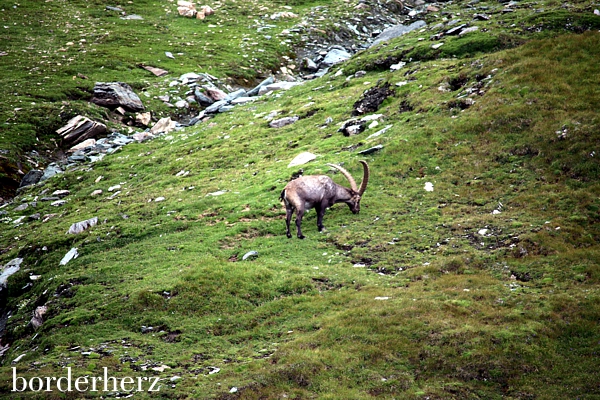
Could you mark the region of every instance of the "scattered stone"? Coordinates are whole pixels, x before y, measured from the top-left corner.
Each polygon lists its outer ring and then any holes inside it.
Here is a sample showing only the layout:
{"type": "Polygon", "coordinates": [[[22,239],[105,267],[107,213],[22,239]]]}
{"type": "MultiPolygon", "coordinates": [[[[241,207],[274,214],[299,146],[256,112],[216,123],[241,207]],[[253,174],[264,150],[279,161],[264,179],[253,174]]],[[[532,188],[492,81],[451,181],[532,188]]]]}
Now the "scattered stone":
{"type": "Polygon", "coordinates": [[[210,105],[214,103],[214,100],[210,97],[201,92],[199,88],[195,88],[194,95],[196,99],[199,104],[205,107],[210,105]]]}
{"type": "Polygon", "coordinates": [[[39,220],[41,218],[41,214],[40,213],[36,213],[31,215],[30,214],[29,219],[33,221],[34,220],[39,220]]]}
{"type": "Polygon", "coordinates": [[[150,132],[140,132],[136,133],[132,136],[136,141],[141,142],[148,140],[154,137],[150,132]]]}
{"type": "Polygon", "coordinates": [[[10,276],[14,274],[20,270],[20,266],[23,262],[23,258],[15,258],[7,263],[1,270],[0,277],[0,292],[7,287],[7,281],[10,276]]]}
{"type": "Polygon", "coordinates": [[[128,15],[125,16],[119,18],[121,19],[124,20],[143,20],[143,17],[139,15],[135,14],[132,14],[128,15]]]}
{"type": "Polygon", "coordinates": [[[95,190],[89,195],[91,196],[95,196],[99,195],[103,193],[103,191],[99,189],[95,190]]]}
{"type": "Polygon", "coordinates": [[[458,34],[459,32],[465,28],[466,28],[467,25],[465,24],[461,24],[446,31],[445,34],[449,36],[458,34]]]}
{"type": "MultiPolygon", "coordinates": [[[[174,130],[177,124],[174,120],[173,122],[170,117],[166,117],[161,119],[150,129],[150,134],[168,133],[174,130]]],[[[135,139],[135,134],[134,137],[135,139]]]]}
{"type": "Polygon", "coordinates": [[[23,358],[27,355],[26,354],[27,353],[22,354],[15,358],[12,362],[12,364],[16,364],[17,363],[23,358]]]}
{"type": "Polygon", "coordinates": [[[296,116],[292,116],[294,117],[286,117],[269,122],[269,126],[273,128],[280,128],[284,126],[292,124],[298,121],[300,117],[296,116]]]}
{"type": "Polygon", "coordinates": [[[215,87],[209,86],[204,87],[204,88],[206,92],[206,95],[214,101],[219,102],[217,101],[225,100],[227,96],[227,94],[223,91],[215,87]]]}
{"type": "Polygon", "coordinates": [[[67,230],[67,234],[77,234],[81,233],[90,228],[96,225],[98,221],[98,217],[93,217],[93,218],[72,224],[68,231],[67,230]]]}
{"type": "Polygon", "coordinates": [[[288,164],[288,168],[300,165],[303,165],[315,159],[316,159],[317,156],[309,152],[303,152],[299,154],[288,164]]]}
{"type": "Polygon", "coordinates": [[[338,132],[342,132],[344,136],[353,136],[358,134],[362,132],[366,129],[366,121],[359,120],[355,119],[351,119],[342,123],[340,129],[339,127],[338,132]]]}
{"type": "Polygon", "coordinates": [[[204,110],[207,113],[214,113],[219,112],[222,107],[227,106],[228,102],[227,100],[220,100],[218,101],[217,101],[208,107],[204,110]]]}
{"type": "Polygon", "coordinates": [[[95,139],[87,139],[69,149],[68,152],[75,152],[79,150],[83,150],[87,148],[96,146],[96,142],[97,143],[95,139]]]}
{"type": "Polygon", "coordinates": [[[430,192],[432,192],[434,190],[433,185],[431,182],[426,182],[424,186],[425,191],[430,192]]]}
{"type": "Polygon", "coordinates": [[[33,314],[33,316],[30,322],[34,329],[35,330],[37,330],[43,323],[43,318],[44,314],[48,311],[47,306],[38,306],[35,310],[33,314]]]}
{"type": "Polygon", "coordinates": [[[370,47],[403,35],[414,30],[419,29],[426,26],[426,22],[422,20],[419,20],[407,26],[400,24],[401,25],[396,25],[386,29],[378,35],[370,45],[370,47]]]}
{"type": "Polygon", "coordinates": [[[96,82],[94,89],[94,95],[91,102],[101,106],[113,109],[120,106],[129,111],[135,112],[144,111],[144,107],[139,97],[134,93],[132,88],[128,84],[121,82],[109,82],[111,83],[96,82]]]}
{"type": "Polygon", "coordinates": [[[277,83],[273,83],[266,85],[261,86],[259,90],[259,95],[263,95],[270,92],[274,91],[283,90],[288,90],[295,86],[302,84],[304,82],[275,82],[277,83]]]}
{"type": "Polygon", "coordinates": [[[254,97],[239,97],[232,100],[231,100],[230,104],[234,105],[243,104],[255,101],[257,99],[254,97]]]}
{"type": "Polygon", "coordinates": [[[247,92],[247,96],[256,96],[258,95],[261,88],[263,87],[274,83],[274,79],[271,75],[256,86],[256,87],[251,90],[247,92]]]}
{"type": "Polygon", "coordinates": [[[105,133],[107,129],[104,124],[93,121],[86,117],[79,115],[69,120],[66,125],[56,131],[63,139],[62,139],[64,143],[75,144],[82,142],[88,139],[105,133]]]}
{"type": "Polygon", "coordinates": [[[437,49],[441,47],[444,43],[442,41],[441,43],[437,43],[432,45],[431,47],[434,49],[437,49]]]}
{"type": "Polygon", "coordinates": [[[382,297],[375,297],[374,300],[383,301],[391,299],[389,298],[391,297],[384,296],[382,297]]]}
{"type": "Polygon", "coordinates": [[[60,198],[62,198],[70,194],[70,191],[68,190],[57,190],[52,193],[52,196],[57,196],[60,198]]]}
{"type": "Polygon", "coordinates": [[[77,248],[73,248],[68,252],[67,252],[60,262],[59,265],[65,265],[73,259],[77,258],[79,254],[77,248]]]}
{"type": "Polygon", "coordinates": [[[144,112],[142,113],[137,113],[135,117],[136,124],[148,127],[151,121],[151,112],[144,112]]]}
{"type": "Polygon", "coordinates": [[[177,3],[178,8],[178,12],[180,16],[188,17],[192,18],[196,17],[197,11],[193,2],[179,0],[177,3]]]}
{"type": "Polygon", "coordinates": [[[479,27],[477,26],[474,26],[470,27],[463,29],[459,32],[459,36],[461,37],[469,33],[471,33],[475,32],[479,30],[479,27]]]}
{"type": "Polygon", "coordinates": [[[246,260],[251,258],[255,258],[258,257],[258,252],[256,251],[248,251],[242,258],[242,260],[246,260]]]}
{"type": "Polygon", "coordinates": [[[378,145],[359,152],[356,154],[362,155],[366,155],[371,154],[380,150],[383,149],[383,145],[378,145]]]}
{"type": "Polygon", "coordinates": [[[242,89],[237,90],[237,91],[227,94],[224,100],[231,102],[236,99],[241,97],[245,97],[247,94],[246,90],[242,89]]]}
{"type": "Polygon", "coordinates": [[[377,137],[381,135],[394,126],[392,125],[387,125],[382,129],[378,131],[366,138],[366,140],[372,139],[377,137]]]}
{"type": "Polygon", "coordinates": [[[66,202],[65,200],[58,200],[53,202],[49,205],[53,206],[58,207],[62,206],[67,203],[66,202]]]}
{"type": "Polygon", "coordinates": [[[108,191],[111,192],[121,189],[121,185],[117,184],[119,185],[115,185],[108,188],[108,191]]]}
{"type": "Polygon", "coordinates": [[[183,100],[180,100],[176,102],[175,105],[176,108],[189,108],[189,103],[187,101],[183,100]]]}
{"type": "Polygon", "coordinates": [[[21,223],[25,220],[26,216],[22,216],[18,218],[12,221],[12,222],[15,226],[21,223]]]}
{"type": "Polygon", "coordinates": [[[146,70],[154,74],[155,76],[160,77],[168,74],[169,72],[166,70],[159,68],[150,66],[142,65],[141,67],[146,70]]]}
{"type": "Polygon", "coordinates": [[[344,50],[334,48],[328,52],[321,63],[321,66],[329,67],[347,60],[353,55],[344,50]]]}
{"type": "Polygon", "coordinates": [[[33,185],[39,182],[45,172],[38,170],[30,170],[22,179],[19,187],[24,187],[28,186],[33,185]]]}
{"type": "Polygon", "coordinates": [[[220,190],[220,191],[209,193],[205,196],[219,196],[224,194],[228,192],[225,190],[220,190]]]}
{"type": "Polygon", "coordinates": [[[24,203],[18,206],[13,210],[16,212],[18,212],[26,210],[29,206],[29,204],[28,203],[24,203]]]}
{"type": "Polygon", "coordinates": [[[160,202],[165,201],[165,197],[159,197],[155,199],[154,202],[160,202]]]}

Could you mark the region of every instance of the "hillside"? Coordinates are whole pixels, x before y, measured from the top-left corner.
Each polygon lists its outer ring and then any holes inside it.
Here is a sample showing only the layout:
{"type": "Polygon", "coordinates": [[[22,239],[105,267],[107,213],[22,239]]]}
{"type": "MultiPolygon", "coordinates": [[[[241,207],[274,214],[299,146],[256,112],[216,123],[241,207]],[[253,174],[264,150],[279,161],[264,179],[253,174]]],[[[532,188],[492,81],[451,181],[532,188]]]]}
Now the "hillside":
{"type": "Polygon", "coordinates": [[[202,20],[178,16],[176,1],[132,1],[109,10],[103,1],[24,1],[3,7],[0,58],[4,90],[0,107],[3,204],[0,209],[0,263],[6,282],[0,293],[0,398],[106,398],[273,399],[277,398],[362,399],[591,399],[600,398],[598,355],[600,351],[600,147],[600,15],[598,3],[541,1],[408,3],[401,10],[395,2],[301,1],[260,3],[242,0],[210,4],[215,13],[202,20]],[[304,240],[285,237],[285,210],[278,195],[293,175],[327,174],[342,186],[349,182],[326,163],[341,164],[360,182],[362,159],[372,171],[357,215],[340,203],[325,212],[323,232],[318,233],[314,209],[303,217],[304,240]],[[189,73],[208,74],[224,92],[253,88],[266,77],[302,82],[288,90],[273,91],[184,127],[205,108],[198,103],[180,108],[171,105],[194,92],[180,77],[189,73]],[[102,123],[131,142],[102,157],[64,164],[70,154],[55,131],[78,113],[102,123]],[[90,103],[95,82],[125,81],[136,91],[155,122],[166,116],[183,123],[174,130],[140,142],[130,138],[145,131],[132,111],[121,113],[90,103]],[[62,390],[13,392],[15,374],[34,384],[68,375],[75,378],[109,376],[141,383],[102,390],[62,390]],[[301,64],[337,44],[354,55],[314,80],[301,64]],[[29,169],[43,169],[56,160],[66,171],[16,192],[17,182],[29,169]],[[426,23],[403,36],[367,47],[386,22],[426,23]],[[287,167],[302,152],[314,153],[317,159],[299,166],[287,167]],[[365,118],[358,133],[340,129],[346,121],[365,118]],[[96,219],[81,233],[67,233],[75,223],[96,219]],[[167,69],[167,76],[157,77],[139,66],[167,69]],[[288,125],[273,128],[270,123],[288,117],[288,125]],[[159,391],[149,391],[149,384],[157,377],[159,391]],[[64,258],[74,248],[79,256],[64,258]]]}

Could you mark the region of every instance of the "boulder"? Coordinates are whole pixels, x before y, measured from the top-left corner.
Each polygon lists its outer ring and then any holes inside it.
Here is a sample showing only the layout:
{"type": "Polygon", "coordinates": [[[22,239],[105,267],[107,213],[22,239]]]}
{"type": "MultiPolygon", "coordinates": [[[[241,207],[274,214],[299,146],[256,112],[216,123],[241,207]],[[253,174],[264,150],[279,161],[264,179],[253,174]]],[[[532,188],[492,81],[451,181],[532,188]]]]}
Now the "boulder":
{"type": "Polygon", "coordinates": [[[334,48],[328,52],[321,63],[322,66],[329,67],[333,65],[344,61],[350,58],[351,54],[344,50],[334,48]]]}
{"type": "Polygon", "coordinates": [[[168,133],[175,129],[177,123],[176,122],[171,120],[170,117],[160,119],[150,130],[150,133],[153,134],[164,133],[168,133]]]}
{"type": "Polygon", "coordinates": [[[419,20],[407,26],[401,24],[390,27],[381,32],[370,45],[370,47],[403,35],[414,30],[421,28],[426,26],[426,22],[422,20],[419,20]]]}
{"type": "Polygon", "coordinates": [[[252,90],[248,91],[246,95],[249,96],[257,96],[259,93],[260,89],[264,86],[269,85],[274,83],[274,79],[272,76],[265,79],[254,88],[252,90]]]}
{"type": "Polygon", "coordinates": [[[19,187],[23,187],[33,185],[39,182],[45,172],[38,170],[30,170],[22,179],[19,187]]]}
{"type": "Polygon", "coordinates": [[[56,131],[63,139],[63,143],[71,145],[77,144],[104,133],[107,131],[106,125],[91,120],[85,116],[77,115],[77,116],[69,120],[66,125],[56,131]]]}
{"type": "Polygon", "coordinates": [[[121,82],[108,82],[110,83],[96,82],[94,89],[94,94],[91,102],[100,106],[107,107],[113,109],[120,106],[129,111],[135,112],[144,111],[144,107],[138,95],[134,93],[132,88],[128,84],[121,82]]]}

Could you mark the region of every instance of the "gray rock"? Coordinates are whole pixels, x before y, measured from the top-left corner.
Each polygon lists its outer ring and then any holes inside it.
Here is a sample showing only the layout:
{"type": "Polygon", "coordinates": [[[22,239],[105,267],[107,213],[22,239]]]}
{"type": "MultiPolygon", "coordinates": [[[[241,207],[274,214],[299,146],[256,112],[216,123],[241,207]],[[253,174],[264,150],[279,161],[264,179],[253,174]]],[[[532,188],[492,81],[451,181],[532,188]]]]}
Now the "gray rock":
{"type": "Polygon", "coordinates": [[[358,154],[363,155],[367,155],[373,153],[382,149],[383,147],[383,145],[378,145],[368,149],[358,152],[358,154]]]}
{"type": "Polygon", "coordinates": [[[94,89],[94,96],[90,101],[100,106],[111,108],[116,108],[120,106],[130,111],[135,112],[142,111],[145,109],[139,97],[134,93],[132,88],[128,84],[121,82],[108,82],[110,83],[96,82],[94,89]]]}
{"type": "Polygon", "coordinates": [[[344,61],[348,59],[353,55],[344,50],[336,49],[331,49],[327,54],[322,61],[320,65],[328,67],[344,61]]]}
{"type": "Polygon", "coordinates": [[[280,128],[284,126],[292,124],[298,121],[300,117],[296,116],[293,116],[295,117],[285,117],[280,119],[274,120],[269,123],[269,126],[273,128],[280,128]]]}
{"type": "Polygon", "coordinates": [[[78,115],[70,120],[69,120],[67,124],[56,131],[63,139],[63,142],[70,145],[80,143],[86,140],[105,133],[107,129],[106,125],[93,121],[86,117],[78,115]]]}
{"type": "Polygon", "coordinates": [[[236,107],[233,105],[224,105],[219,108],[218,111],[220,113],[228,112],[234,109],[236,107]]]}
{"type": "Polygon", "coordinates": [[[370,47],[403,35],[414,30],[419,29],[426,26],[426,22],[422,20],[419,20],[407,26],[400,24],[401,25],[396,25],[386,29],[379,35],[375,39],[370,45],[370,47]]]}
{"type": "Polygon", "coordinates": [[[17,212],[23,211],[27,209],[29,207],[28,203],[23,203],[15,208],[14,211],[17,212]]]}
{"type": "Polygon", "coordinates": [[[8,262],[1,270],[0,277],[0,292],[7,287],[7,281],[10,276],[14,274],[20,270],[20,266],[24,260],[21,258],[16,258],[8,262]]]}
{"type": "Polygon", "coordinates": [[[246,93],[247,96],[257,96],[259,93],[261,87],[274,83],[274,77],[270,76],[257,85],[256,87],[246,93]]]}
{"type": "Polygon", "coordinates": [[[50,163],[46,168],[40,180],[40,182],[41,182],[45,181],[53,176],[58,174],[63,173],[63,171],[58,164],[54,163],[50,163]]]}
{"type": "Polygon", "coordinates": [[[466,24],[461,24],[446,31],[445,34],[448,35],[454,35],[459,34],[461,30],[467,26],[466,24]]]}
{"type": "Polygon", "coordinates": [[[67,234],[77,234],[82,232],[96,225],[98,221],[98,217],[93,217],[93,218],[72,224],[71,226],[67,232],[67,234]]]}
{"type": "Polygon", "coordinates": [[[242,89],[241,89],[234,92],[228,94],[225,98],[225,100],[231,101],[236,99],[240,97],[244,97],[248,95],[247,94],[246,90],[242,89]]]}
{"type": "Polygon", "coordinates": [[[29,216],[30,221],[31,220],[39,220],[41,217],[40,213],[36,213],[29,216]]]}
{"type": "Polygon", "coordinates": [[[19,187],[23,187],[32,185],[38,183],[42,177],[44,173],[43,171],[37,170],[30,170],[22,179],[19,187]]]}
{"type": "Polygon", "coordinates": [[[255,258],[258,257],[258,252],[256,251],[248,251],[242,258],[242,260],[246,260],[251,258],[255,258]]]}
{"type": "Polygon", "coordinates": [[[198,89],[200,88],[196,88],[194,92],[194,95],[198,103],[203,106],[208,106],[214,103],[213,99],[207,96],[198,89]]]}
{"type": "Polygon", "coordinates": [[[221,107],[227,105],[229,101],[225,100],[221,100],[214,103],[205,109],[205,112],[208,113],[214,113],[218,112],[221,107]]]}
{"type": "Polygon", "coordinates": [[[316,72],[318,69],[318,67],[316,63],[311,59],[307,57],[303,59],[303,67],[307,70],[312,72],[316,72]]]}
{"type": "Polygon", "coordinates": [[[73,259],[77,258],[79,254],[77,248],[73,248],[68,252],[67,252],[60,262],[59,265],[65,265],[70,261],[73,259]]]}

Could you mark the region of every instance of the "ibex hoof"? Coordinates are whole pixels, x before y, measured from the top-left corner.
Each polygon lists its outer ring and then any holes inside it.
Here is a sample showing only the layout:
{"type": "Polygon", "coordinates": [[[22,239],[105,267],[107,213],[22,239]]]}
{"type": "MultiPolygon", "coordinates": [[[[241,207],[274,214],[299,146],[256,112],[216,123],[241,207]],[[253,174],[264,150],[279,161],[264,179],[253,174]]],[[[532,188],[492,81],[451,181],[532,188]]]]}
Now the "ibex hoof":
{"type": "Polygon", "coordinates": [[[300,239],[304,239],[306,237],[303,235],[298,235],[299,240],[300,239]]]}
{"type": "Polygon", "coordinates": [[[287,238],[292,238],[292,235],[289,233],[286,234],[287,238]]]}

